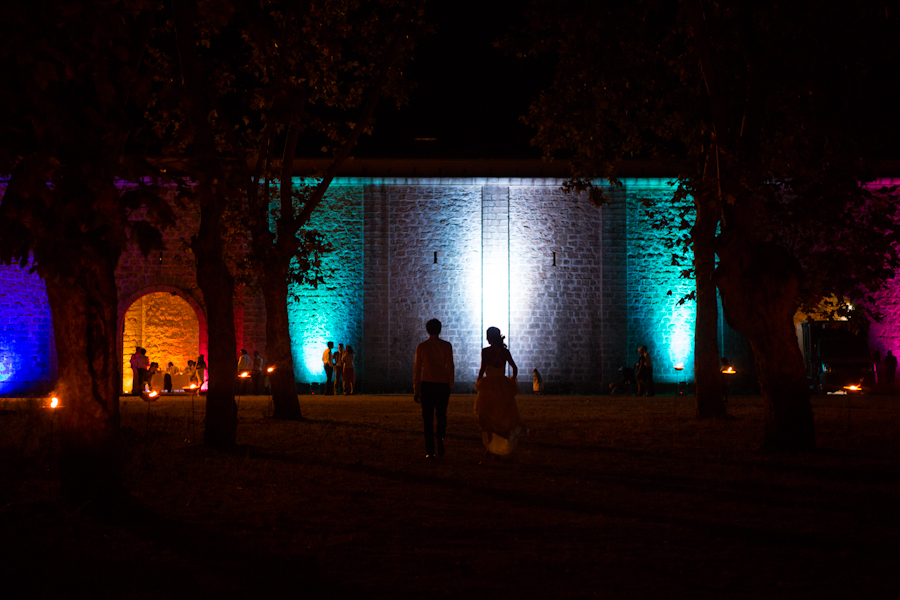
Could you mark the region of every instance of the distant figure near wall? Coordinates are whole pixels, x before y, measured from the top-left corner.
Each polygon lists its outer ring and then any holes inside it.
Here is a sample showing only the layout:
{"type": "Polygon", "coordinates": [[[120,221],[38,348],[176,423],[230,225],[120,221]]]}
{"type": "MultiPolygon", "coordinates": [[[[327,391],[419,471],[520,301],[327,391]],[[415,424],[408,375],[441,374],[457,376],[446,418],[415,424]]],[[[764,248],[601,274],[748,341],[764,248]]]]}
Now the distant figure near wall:
{"type": "Polygon", "coordinates": [[[893,392],[895,384],[895,378],[898,361],[895,355],[893,355],[891,350],[888,350],[884,360],[884,375],[885,383],[891,392],[893,392]]]}
{"type": "Polygon", "coordinates": [[[543,392],[543,383],[542,378],[540,374],[536,368],[533,368],[533,393],[540,396],[543,392]]]}
{"type": "Polygon", "coordinates": [[[634,364],[638,390],[637,396],[642,396],[646,394],[649,398],[655,395],[653,376],[653,364],[646,345],[638,348],[639,360],[634,364]]]}
{"type": "Polygon", "coordinates": [[[346,395],[354,395],[356,392],[356,383],[354,363],[355,353],[352,346],[348,344],[346,351],[341,352],[341,357],[343,381],[343,393],[346,395]]]}
{"type": "Polygon", "coordinates": [[[334,345],[333,341],[329,341],[322,357],[324,369],[326,374],[326,386],[324,395],[333,395],[334,393],[332,378],[334,370],[334,362],[333,351],[334,345]]]}
{"type": "Polygon", "coordinates": [[[334,371],[335,393],[336,394],[342,393],[343,385],[344,357],[345,357],[344,345],[339,342],[337,351],[333,352],[334,364],[334,371]]]}
{"type": "Polygon", "coordinates": [[[132,394],[137,395],[141,393],[141,383],[140,364],[141,356],[140,352],[141,348],[138,346],[130,358],[130,365],[133,372],[132,394]]]}

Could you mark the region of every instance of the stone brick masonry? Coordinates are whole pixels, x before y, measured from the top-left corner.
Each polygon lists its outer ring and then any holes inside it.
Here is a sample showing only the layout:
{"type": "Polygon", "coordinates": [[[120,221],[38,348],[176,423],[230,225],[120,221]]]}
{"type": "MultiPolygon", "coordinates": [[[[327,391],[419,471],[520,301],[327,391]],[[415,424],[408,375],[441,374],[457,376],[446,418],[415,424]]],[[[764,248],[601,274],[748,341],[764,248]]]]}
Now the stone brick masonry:
{"type": "MultiPolygon", "coordinates": [[[[626,179],[624,187],[609,190],[609,201],[597,207],[584,195],[562,193],[559,179],[447,178],[364,178],[337,178],[310,225],[324,234],[334,249],[324,257],[325,279],[315,287],[294,287],[289,309],[297,381],[305,383],[325,381],[320,359],[327,340],[354,345],[361,391],[411,391],[414,347],[425,338],[424,323],[435,316],[445,324],[442,335],[455,346],[458,391],[471,390],[479,367],[485,327],[496,324],[502,329],[519,368],[522,390],[530,389],[531,369],[538,368],[549,392],[600,392],[617,377],[617,368],[634,362],[637,345],[647,344],[656,360],[658,377],[662,382],[691,377],[693,305],[677,303],[693,287],[672,259],[672,230],[653,227],[645,205],[651,204],[654,214],[674,217],[680,208],[671,204],[671,191],[661,179],[626,179]],[[676,361],[686,364],[681,376],[670,369],[676,361]]],[[[55,374],[49,313],[40,279],[14,267],[1,267],[0,276],[0,383],[3,391],[49,385],[55,374]]],[[[207,340],[203,298],[196,284],[193,258],[186,246],[198,223],[195,208],[180,210],[178,224],[165,232],[167,250],[145,257],[134,249],[123,255],[118,272],[120,326],[133,303],[150,293],[167,292],[183,299],[177,321],[187,319],[185,334],[196,325],[197,353],[205,353],[207,340]]],[[[236,289],[238,346],[265,354],[265,307],[257,289],[250,285],[236,289]]]]}

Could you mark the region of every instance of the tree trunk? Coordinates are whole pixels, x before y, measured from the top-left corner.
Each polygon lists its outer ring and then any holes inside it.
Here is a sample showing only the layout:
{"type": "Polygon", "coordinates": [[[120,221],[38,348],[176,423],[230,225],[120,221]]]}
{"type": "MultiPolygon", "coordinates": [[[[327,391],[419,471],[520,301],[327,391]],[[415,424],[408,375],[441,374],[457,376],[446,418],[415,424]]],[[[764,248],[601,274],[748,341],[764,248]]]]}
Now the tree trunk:
{"type": "Polygon", "coordinates": [[[107,510],[117,505],[124,496],[121,472],[121,453],[118,394],[120,378],[116,349],[117,297],[114,273],[117,260],[103,257],[89,250],[81,257],[79,272],[56,276],[42,272],[53,319],[59,374],[55,395],[60,399],[58,419],[60,429],[59,472],[62,497],[72,505],[90,504],[92,509],[107,510]]]}
{"type": "Polygon", "coordinates": [[[696,310],[694,352],[696,417],[701,418],[721,418],[726,416],[717,339],[718,331],[718,311],[716,287],[713,277],[715,269],[715,257],[714,244],[718,219],[718,213],[714,202],[701,193],[696,200],[697,214],[696,220],[692,233],[696,287],[696,310]]]}
{"type": "Polygon", "coordinates": [[[772,244],[750,241],[734,232],[721,236],[719,252],[720,262],[715,278],[722,295],[724,314],[730,325],[748,337],[755,357],[766,413],[763,449],[770,451],[809,451],[815,448],[814,422],[806,373],[793,324],[800,269],[794,260],[782,249],[772,244]]]}
{"type": "Polygon", "coordinates": [[[268,364],[276,368],[269,376],[274,407],[273,418],[285,420],[301,420],[302,416],[295,380],[293,359],[289,331],[287,274],[284,269],[274,268],[258,278],[265,298],[266,316],[266,356],[268,364]]]}
{"type": "Polygon", "coordinates": [[[234,279],[224,259],[224,245],[222,239],[222,216],[226,200],[212,196],[201,208],[201,219],[197,236],[192,241],[192,248],[196,258],[198,284],[203,294],[208,324],[208,387],[206,399],[206,419],[204,435],[204,442],[207,446],[220,449],[226,449],[234,446],[236,442],[237,412],[234,396],[236,381],[236,342],[233,300],[234,296],[234,279]]]}

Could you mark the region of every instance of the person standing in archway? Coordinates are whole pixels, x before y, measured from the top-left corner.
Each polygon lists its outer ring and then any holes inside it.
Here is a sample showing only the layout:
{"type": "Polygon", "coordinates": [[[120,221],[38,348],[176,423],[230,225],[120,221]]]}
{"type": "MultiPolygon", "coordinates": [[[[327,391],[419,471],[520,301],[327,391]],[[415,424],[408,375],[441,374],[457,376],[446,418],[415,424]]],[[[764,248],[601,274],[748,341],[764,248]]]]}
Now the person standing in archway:
{"type": "Polygon", "coordinates": [[[140,394],[141,390],[141,385],[139,369],[140,357],[140,352],[141,348],[137,346],[134,353],[131,356],[129,361],[133,372],[132,393],[134,395],[140,394]]]}
{"type": "Polygon", "coordinates": [[[202,386],[205,380],[205,374],[208,368],[203,354],[200,354],[197,361],[196,365],[196,369],[199,382],[198,386],[202,386]]]}
{"type": "Polygon", "coordinates": [[[150,367],[150,361],[146,354],[146,348],[140,348],[140,354],[137,361],[138,369],[138,394],[143,393],[145,384],[149,383],[148,378],[148,370],[150,367]]]}

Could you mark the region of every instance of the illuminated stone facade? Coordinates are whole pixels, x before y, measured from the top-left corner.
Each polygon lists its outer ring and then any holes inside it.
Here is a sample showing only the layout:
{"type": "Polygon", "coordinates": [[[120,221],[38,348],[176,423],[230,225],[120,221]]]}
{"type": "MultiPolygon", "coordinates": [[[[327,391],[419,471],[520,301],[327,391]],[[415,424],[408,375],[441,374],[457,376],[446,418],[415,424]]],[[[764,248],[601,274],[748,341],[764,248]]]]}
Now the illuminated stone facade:
{"type": "MultiPolygon", "coordinates": [[[[444,324],[443,337],[455,344],[458,391],[471,390],[478,368],[487,325],[501,328],[520,369],[523,389],[529,389],[531,368],[539,368],[549,392],[601,392],[615,379],[618,367],[634,362],[638,345],[647,344],[656,360],[656,379],[664,384],[692,378],[693,304],[677,304],[693,287],[672,260],[672,231],[653,227],[644,207],[649,199],[659,211],[678,212],[668,201],[672,190],[663,179],[626,179],[604,207],[593,206],[585,195],[566,195],[560,189],[563,180],[548,178],[403,177],[348,177],[336,179],[311,225],[326,234],[334,250],[325,258],[326,280],[315,288],[294,288],[289,306],[296,379],[302,383],[325,381],[320,359],[327,340],[355,346],[356,370],[363,391],[410,391],[415,344],[425,338],[424,321],[437,316],[444,324]],[[682,374],[671,369],[677,362],[686,365],[682,374]]],[[[146,306],[159,294],[177,301],[177,308],[151,309],[150,314],[168,315],[158,326],[160,348],[188,339],[179,360],[206,352],[207,332],[202,295],[196,284],[192,255],[185,248],[198,223],[195,211],[180,212],[177,226],[165,232],[168,250],[145,257],[133,249],[124,255],[117,273],[124,388],[131,389],[127,358],[135,346],[156,343],[136,338],[138,312],[147,331],[146,306]]],[[[5,392],[34,389],[38,383],[51,384],[54,375],[49,313],[40,280],[15,268],[0,268],[0,358],[5,392]]],[[[258,290],[248,287],[236,290],[237,347],[265,354],[265,309],[258,290]]],[[[746,345],[724,326],[721,345],[743,354],[746,345]]]]}
{"type": "Polygon", "coordinates": [[[168,362],[172,362],[177,368],[184,369],[187,365],[187,360],[197,360],[199,345],[199,322],[193,309],[187,301],[173,293],[155,292],[142,296],[132,303],[125,315],[123,326],[122,362],[123,366],[123,389],[128,390],[132,387],[132,373],[128,363],[136,346],[146,348],[148,359],[159,363],[160,371],[165,371],[168,362]]]}

